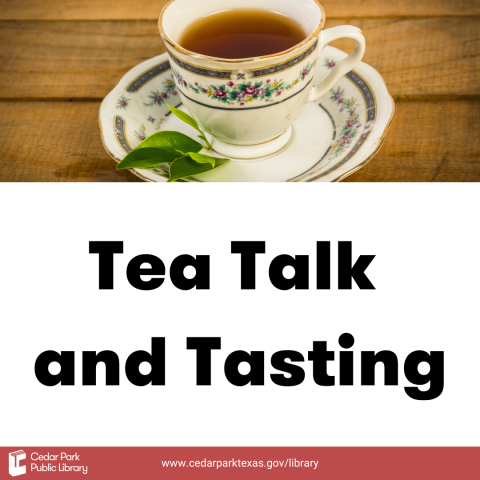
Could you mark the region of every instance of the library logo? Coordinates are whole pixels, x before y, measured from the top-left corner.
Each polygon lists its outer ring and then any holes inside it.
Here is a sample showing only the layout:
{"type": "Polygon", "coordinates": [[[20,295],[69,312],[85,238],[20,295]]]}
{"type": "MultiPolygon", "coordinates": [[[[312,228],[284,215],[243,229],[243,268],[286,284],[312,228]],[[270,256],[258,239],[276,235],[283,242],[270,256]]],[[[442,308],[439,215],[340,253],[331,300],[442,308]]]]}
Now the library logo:
{"type": "Polygon", "coordinates": [[[26,474],[26,465],[20,465],[20,461],[26,459],[26,454],[23,450],[19,450],[14,452],[9,453],[9,474],[12,476],[17,476],[21,475],[26,474]]]}

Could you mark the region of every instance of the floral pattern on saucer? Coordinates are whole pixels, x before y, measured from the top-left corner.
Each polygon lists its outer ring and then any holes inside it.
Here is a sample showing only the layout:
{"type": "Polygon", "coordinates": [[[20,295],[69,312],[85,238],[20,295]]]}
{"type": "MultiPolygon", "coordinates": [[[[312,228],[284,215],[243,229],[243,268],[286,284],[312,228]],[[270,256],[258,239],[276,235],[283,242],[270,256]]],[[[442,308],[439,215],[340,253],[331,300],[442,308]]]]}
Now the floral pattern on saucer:
{"type": "Polygon", "coordinates": [[[173,73],[178,85],[197,94],[208,96],[210,99],[217,100],[226,104],[233,105],[237,104],[243,106],[254,101],[267,102],[274,102],[276,98],[280,97],[284,91],[292,90],[299,82],[303,82],[310,74],[316,63],[309,63],[302,68],[297,78],[291,83],[284,82],[283,80],[269,79],[263,81],[236,83],[230,80],[227,84],[215,85],[209,85],[203,86],[197,82],[193,85],[185,80],[177,70],[173,69],[173,73]]]}
{"type": "Polygon", "coordinates": [[[122,109],[126,111],[126,110],[129,105],[130,99],[125,97],[126,96],[122,94],[118,100],[117,99],[117,104],[116,108],[118,109],[122,109]]]}
{"type": "Polygon", "coordinates": [[[327,67],[328,69],[332,69],[336,66],[336,62],[332,59],[328,58],[326,58],[325,57],[323,66],[327,67]]]}
{"type": "Polygon", "coordinates": [[[135,93],[147,83],[157,76],[170,69],[170,64],[167,60],[157,65],[156,65],[147,72],[143,73],[126,87],[126,91],[130,93],[135,93]]]}
{"type": "Polygon", "coordinates": [[[163,105],[167,99],[171,98],[171,96],[175,96],[179,94],[175,89],[175,84],[173,80],[169,79],[162,83],[163,87],[161,93],[159,90],[151,91],[151,94],[147,97],[151,99],[149,103],[144,102],[144,106],[151,107],[157,105],[163,105]]]}
{"type": "MultiPolygon", "coordinates": [[[[342,85],[331,89],[328,95],[328,99],[337,109],[337,113],[331,112],[341,127],[340,134],[327,151],[319,165],[294,180],[310,182],[316,181],[330,174],[350,160],[355,155],[371,133],[377,114],[377,108],[373,91],[368,83],[359,75],[352,70],[345,76],[351,83],[338,82],[342,85]],[[351,82],[355,85],[362,98],[351,95],[346,96],[346,88],[352,93],[351,82]],[[364,119],[362,124],[360,117],[364,119]]],[[[324,67],[330,68],[324,63],[324,67]]]]}
{"type": "Polygon", "coordinates": [[[147,138],[146,128],[144,124],[142,124],[139,129],[134,132],[137,139],[141,142],[147,138]]]}
{"type": "Polygon", "coordinates": [[[345,89],[341,89],[341,87],[337,87],[337,89],[330,89],[330,100],[339,107],[339,112],[347,111],[347,119],[346,119],[341,132],[340,137],[332,149],[330,154],[329,159],[335,159],[351,146],[358,134],[362,125],[359,118],[359,115],[356,111],[356,105],[357,101],[355,98],[345,99],[345,89]]]}

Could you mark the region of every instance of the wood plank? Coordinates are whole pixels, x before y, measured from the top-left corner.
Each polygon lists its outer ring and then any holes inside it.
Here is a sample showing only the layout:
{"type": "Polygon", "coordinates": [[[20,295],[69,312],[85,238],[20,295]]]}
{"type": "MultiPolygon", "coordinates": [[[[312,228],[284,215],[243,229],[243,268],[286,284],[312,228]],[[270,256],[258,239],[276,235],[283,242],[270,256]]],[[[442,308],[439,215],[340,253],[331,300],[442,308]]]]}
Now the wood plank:
{"type": "MultiPolygon", "coordinates": [[[[22,22],[0,22],[0,98],[44,98],[101,99],[112,89],[126,71],[142,61],[164,52],[164,46],[154,21],[124,22],[22,22]]],[[[375,20],[370,19],[351,21],[334,20],[327,22],[327,27],[346,23],[357,24],[365,33],[368,46],[365,61],[379,70],[383,75],[392,94],[398,98],[419,95],[480,95],[480,18],[470,17],[466,18],[447,18],[392,20],[385,19],[375,20]]],[[[346,41],[338,41],[334,45],[347,51],[352,46],[346,41]]]]}
{"type": "MultiPolygon", "coordinates": [[[[159,0],[144,2],[136,0],[77,0],[0,0],[0,20],[7,19],[20,20],[95,20],[118,19],[156,19],[168,0],[159,0]]],[[[454,2],[447,0],[331,0],[321,0],[328,18],[342,17],[343,18],[409,16],[447,16],[480,15],[480,3],[476,0],[459,0],[454,2]]]]}
{"type": "Polygon", "coordinates": [[[21,22],[0,22],[0,98],[90,98],[101,99],[113,88],[127,71],[142,61],[165,52],[165,48],[157,29],[156,22],[21,22]]]}
{"type": "Polygon", "coordinates": [[[396,115],[384,145],[377,156],[363,168],[344,181],[381,182],[463,182],[480,181],[480,102],[457,101],[459,102],[419,102],[397,103],[396,115]]]}
{"type": "MultiPolygon", "coordinates": [[[[356,25],[364,31],[367,43],[367,49],[363,60],[378,70],[383,76],[392,95],[397,97],[412,96],[447,95],[478,95],[480,91],[480,17],[458,18],[404,19],[376,20],[368,19],[357,21],[327,21],[327,26],[346,24],[356,25]]],[[[354,45],[347,40],[341,40],[331,44],[345,51],[351,51],[354,45]]]]}
{"type": "Polygon", "coordinates": [[[0,102],[0,142],[2,146],[0,166],[0,181],[19,182],[41,182],[74,181],[102,182],[137,181],[137,177],[127,171],[115,171],[116,164],[106,153],[101,144],[98,122],[98,113],[99,103],[39,102],[0,102]]]}
{"type": "MultiPolygon", "coordinates": [[[[0,181],[137,181],[131,172],[119,172],[115,170],[115,163],[106,153],[102,147],[97,119],[99,102],[82,103],[68,102],[0,102],[0,143],[2,150],[0,165],[0,181]]],[[[480,181],[480,144],[476,139],[480,138],[480,102],[457,101],[453,102],[402,102],[398,104],[395,118],[384,145],[377,156],[363,169],[349,177],[346,181],[480,181]]]]}

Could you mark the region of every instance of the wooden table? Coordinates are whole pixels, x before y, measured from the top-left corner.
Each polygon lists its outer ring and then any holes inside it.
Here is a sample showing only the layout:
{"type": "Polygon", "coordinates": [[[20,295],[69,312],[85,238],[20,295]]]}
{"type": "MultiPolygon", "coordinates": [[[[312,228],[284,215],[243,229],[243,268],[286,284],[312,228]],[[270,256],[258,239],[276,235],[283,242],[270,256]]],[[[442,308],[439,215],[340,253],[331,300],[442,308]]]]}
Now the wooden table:
{"type": "MultiPolygon", "coordinates": [[[[122,75],[138,63],[166,51],[157,30],[157,19],[165,0],[0,0],[0,147],[0,181],[141,181],[127,171],[117,172],[114,164],[101,145],[97,116],[101,100],[116,84],[122,75]]],[[[326,28],[342,24],[356,25],[364,31],[367,41],[367,52],[364,59],[382,74],[396,103],[396,115],[383,148],[367,166],[345,180],[354,181],[480,181],[480,0],[323,0],[327,15],[326,28]]],[[[352,46],[347,42],[332,44],[349,52],[352,46]]]]}

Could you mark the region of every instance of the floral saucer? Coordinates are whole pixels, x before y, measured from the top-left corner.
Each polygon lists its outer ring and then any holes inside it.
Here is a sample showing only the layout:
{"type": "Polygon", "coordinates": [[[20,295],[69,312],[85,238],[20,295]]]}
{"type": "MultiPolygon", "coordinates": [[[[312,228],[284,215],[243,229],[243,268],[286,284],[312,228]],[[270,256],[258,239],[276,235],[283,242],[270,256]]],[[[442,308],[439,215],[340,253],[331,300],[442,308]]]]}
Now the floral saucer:
{"type": "MultiPolygon", "coordinates": [[[[393,118],[395,106],[381,75],[372,67],[362,62],[352,71],[347,74],[325,95],[316,102],[307,104],[293,126],[291,137],[287,145],[274,154],[257,159],[247,160],[231,158],[231,162],[215,170],[187,179],[191,181],[243,182],[266,181],[339,181],[358,170],[374,157],[381,147],[393,118]]],[[[128,72],[102,102],[99,113],[99,121],[103,145],[111,157],[117,162],[148,136],[160,130],[173,130],[182,132],[196,139],[199,133],[170,113],[166,103],[185,110],[173,80],[173,74],[167,55],[163,54],[143,62],[128,72]]],[[[348,55],[342,51],[327,45],[316,65],[314,83],[319,83],[337,63],[348,55]]],[[[166,181],[168,177],[168,165],[160,168],[131,170],[134,174],[147,181],[166,181]]],[[[210,155],[222,156],[210,151],[210,155]]]]}

